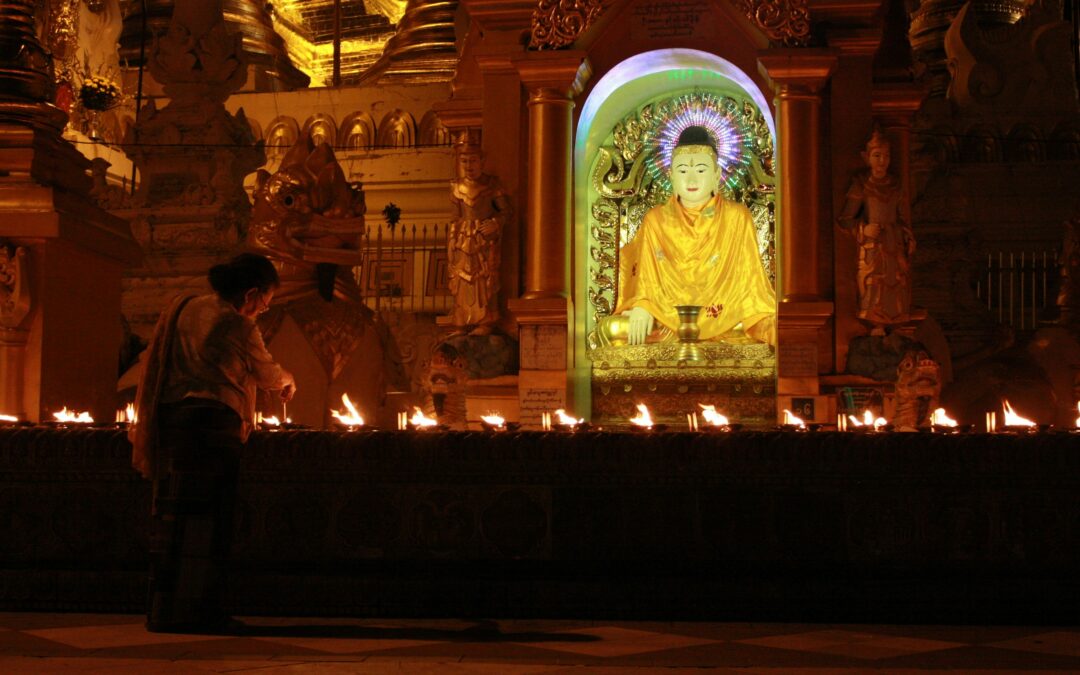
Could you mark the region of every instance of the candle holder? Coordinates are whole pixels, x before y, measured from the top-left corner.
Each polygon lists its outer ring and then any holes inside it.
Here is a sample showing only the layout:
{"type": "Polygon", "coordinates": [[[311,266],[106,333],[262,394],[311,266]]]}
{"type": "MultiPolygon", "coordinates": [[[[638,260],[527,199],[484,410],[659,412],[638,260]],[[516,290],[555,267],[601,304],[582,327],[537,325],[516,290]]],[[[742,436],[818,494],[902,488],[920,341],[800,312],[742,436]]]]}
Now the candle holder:
{"type": "Polygon", "coordinates": [[[702,307],[698,305],[679,305],[675,307],[680,321],[677,331],[677,336],[680,344],[677,360],[690,362],[702,360],[700,349],[697,345],[699,341],[700,329],[697,323],[702,307]]]}
{"type": "Polygon", "coordinates": [[[781,424],[776,426],[776,430],[780,431],[805,433],[806,432],[814,432],[818,431],[822,428],[823,424],[819,423],[805,423],[804,425],[790,424],[781,424]]]}
{"type": "Polygon", "coordinates": [[[481,420],[481,426],[485,431],[492,432],[516,431],[520,429],[520,424],[515,422],[505,422],[501,424],[496,424],[481,420]]]}

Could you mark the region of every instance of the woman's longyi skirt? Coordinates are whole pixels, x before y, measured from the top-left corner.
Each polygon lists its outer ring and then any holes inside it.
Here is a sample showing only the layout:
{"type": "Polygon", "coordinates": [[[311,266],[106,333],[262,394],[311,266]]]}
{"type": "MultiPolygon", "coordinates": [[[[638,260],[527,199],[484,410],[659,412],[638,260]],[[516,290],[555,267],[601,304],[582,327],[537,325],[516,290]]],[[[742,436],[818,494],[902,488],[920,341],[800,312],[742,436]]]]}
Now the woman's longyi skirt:
{"type": "Polygon", "coordinates": [[[231,542],[241,441],[241,420],[236,411],[214,400],[189,398],[176,403],[164,404],[159,409],[160,461],[165,462],[165,474],[154,485],[151,539],[150,543],[151,563],[147,627],[152,630],[215,630],[228,619],[222,607],[226,588],[226,565],[231,542]]]}

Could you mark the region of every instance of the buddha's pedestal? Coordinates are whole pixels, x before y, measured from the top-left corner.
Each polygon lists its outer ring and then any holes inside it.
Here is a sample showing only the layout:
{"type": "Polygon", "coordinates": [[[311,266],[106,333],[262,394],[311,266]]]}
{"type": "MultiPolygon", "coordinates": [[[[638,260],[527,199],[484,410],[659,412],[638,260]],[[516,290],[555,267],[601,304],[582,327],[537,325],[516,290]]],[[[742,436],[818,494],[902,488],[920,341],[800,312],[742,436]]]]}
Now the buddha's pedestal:
{"type": "Polygon", "coordinates": [[[734,423],[739,423],[751,428],[769,428],[776,424],[776,361],[770,346],[760,343],[741,345],[705,342],[696,345],[701,359],[693,362],[679,359],[680,342],[634,346],[600,347],[592,351],[592,422],[609,428],[628,425],[628,420],[636,415],[636,404],[645,403],[656,423],[667,423],[685,429],[687,413],[700,411],[699,404],[711,404],[734,423]]]}

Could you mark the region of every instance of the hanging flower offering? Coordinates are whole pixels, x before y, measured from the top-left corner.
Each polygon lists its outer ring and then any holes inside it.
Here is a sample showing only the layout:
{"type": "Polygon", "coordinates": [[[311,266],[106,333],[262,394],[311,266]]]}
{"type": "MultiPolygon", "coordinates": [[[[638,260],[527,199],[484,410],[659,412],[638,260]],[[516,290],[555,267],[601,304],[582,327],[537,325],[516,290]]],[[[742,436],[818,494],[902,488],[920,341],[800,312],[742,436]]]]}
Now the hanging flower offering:
{"type": "Polygon", "coordinates": [[[84,80],[79,90],[79,100],[85,109],[93,111],[106,111],[120,104],[123,97],[123,92],[119,85],[107,78],[100,75],[95,75],[84,80]]]}

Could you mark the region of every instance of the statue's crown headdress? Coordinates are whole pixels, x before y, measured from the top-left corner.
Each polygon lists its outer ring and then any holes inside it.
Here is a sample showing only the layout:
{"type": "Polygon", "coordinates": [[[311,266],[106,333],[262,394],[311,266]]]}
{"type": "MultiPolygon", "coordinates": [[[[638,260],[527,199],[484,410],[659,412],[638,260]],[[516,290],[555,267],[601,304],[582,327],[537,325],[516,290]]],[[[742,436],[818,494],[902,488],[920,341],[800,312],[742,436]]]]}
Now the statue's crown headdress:
{"type": "Polygon", "coordinates": [[[868,152],[875,148],[887,147],[891,147],[891,142],[887,134],[879,127],[875,125],[866,143],[865,148],[867,152],[868,152]]]}

